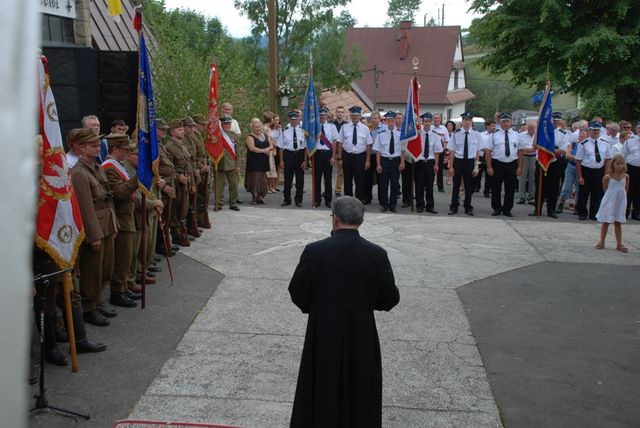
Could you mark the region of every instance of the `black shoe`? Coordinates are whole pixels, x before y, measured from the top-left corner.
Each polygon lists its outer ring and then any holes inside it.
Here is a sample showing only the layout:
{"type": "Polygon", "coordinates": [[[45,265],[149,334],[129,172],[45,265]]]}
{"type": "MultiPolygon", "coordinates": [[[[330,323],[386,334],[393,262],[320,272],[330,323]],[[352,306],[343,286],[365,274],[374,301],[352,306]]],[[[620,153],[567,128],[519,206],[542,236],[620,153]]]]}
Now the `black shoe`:
{"type": "Polygon", "coordinates": [[[456,208],[451,208],[448,213],[448,215],[456,215],[458,213],[458,209],[456,208]]]}
{"type": "Polygon", "coordinates": [[[431,208],[429,209],[427,209],[426,212],[433,214],[438,214],[438,212],[431,208]]]}
{"type": "Polygon", "coordinates": [[[154,272],[147,270],[146,276],[151,278],[155,278],[155,276],[156,276],[154,272]]]}
{"type": "Polygon", "coordinates": [[[153,258],[154,262],[161,262],[162,260],[162,258],[157,256],[153,256],[155,257],[153,258]]]}
{"type": "Polygon", "coordinates": [[[369,199],[368,199],[361,202],[365,205],[371,204],[372,201],[369,199]]]}
{"type": "Polygon", "coordinates": [[[402,208],[406,208],[411,206],[411,204],[406,202],[403,202],[401,206],[402,208]]]}
{"type": "Polygon", "coordinates": [[[76,342],[76,350],[78,354],[89,353],[96,353],[105,351],[107,347],[101,343],[94,343],[87,341],[82,342],[76,342]]]}
{"type": "Polygon", "coordinates": [[[154,265],[149,266],[147,269],[148,272],[152,272],[154,273],[161,272],[162,270],[160,267],[154,264],[154,265]]]}
{"type": "Polygon", "coordinates": [[[503,215],[509,217],[513,217],[513,214],[509,211],[505,211],[507,212],[503,212],[503,215]]]}
{"type": "Polygon", "coordinates": [[[499,216],[501,213],[501,211],[499,210],[494,210],[491,215],[492,216],[499,216]]]}
{"type": "Polygon", "coordinates": [[[330,208],[332,208],[332,206],[330,202],[326,202],[328,203],[325,203],[325,207],[330,208]]]}
{"type": "Polygon", "coordinates": [[[342,193],[340,192],[335,192],[335,196],[337,197],[341,197],[342,195],[342,193]]]}
{"type": "Polygon", "coordinates": [[[521,205],[526,204],[526,201],[524,200],[518,200],[520,201],[516,202],[516,204],[521,205]]]}
{"type": "Polygon", "coordinates": [[[290,206],[291,204],[291,202],[289,201],[283,201],[281,204],[281,206],[290,206]]]}
{"type": "Polygon", "coordinates": [[[136,307],[137,303],[133,300],[129,298],[126,293],[115,295],[111,295],[110,298],[110,304],[117,306],[129,308],[136,307]]]}
{"type": "Polygon", "coordinates": [[[102,304],[97,305],[97,310],[100,314],[104,316],[104,317],[113,318],[117,316],[117,311],[111,308],[108,308],[105,304],[101,303],[102,304]]]}
{"type": "Polygon", "coordinates": [[[237,205],[233,205],[235,206],[230,207],[230,210],[236,211],[240,211],[239,207],[237,205]]]}
{"type": "Polygon", "coordinates": [[[128,290],[124,293],[129,299],[134,300],[139,300],[142,298],[142,294],[141,293],[137,293],[130,290],[128,290]]]}
{"type": "Polygon", "coordinates": [[[473,210],[469,209],[470,210],[465,210],[465,214],[470,216],[474,216],[473,210]]]}
{"type": "Polygon", "coordinates": [[[549,212],[551,213],[548,213],[548,217],[550,217],[556,219],[558,218],[558,215],[553,212],[549,212]]]}
{"type": "Polygon", "coordinates": [[[172,245],[171,248],[172,251],[175,252],[179,251],[181,247],[177,245],[172,245]]]}
{"type": "Polygon", "coordinates": [[[389,209],[385,206],[381,206],[381,212],[387,212],[388,210],[389,209]]]}
{"type": "Polygon", "coordinates": [[[418,213],[422,213],[424,210],[424,208],[417,208],[416,211],[418,213]]]}
{"type": "Polygon", "coordinates": [[[239,204],[243,204],[243,202],[242,201],[238,199],[237,201],[236,199],[236,203],[239,204]]]}
{"type": "Polygon", "coordinates": [[[296,207],[300,207],[299,208],[303,206],[304,205],[300,202],[295,202],[296,207]]]}
{"type": "Polygon", "coordinates": [[[394,212],[392,213],[396,213],[396,211],[397,211],[395,206],[389,206],[389,211],[394,212]]]}
{"type": "Polygon", "coordinates": [[[45,355],[45,360],[50,363],[55,365],[62,366],[66,366],[70,363],[68,359],[61,350],[56,347],[52,349],[46,350],[45,355]]]}
{"type": "Polygon", "coordinates": [[[484,194],[483,194],[485,198],[489,198],[491,197],[491,193],[489,192],[484,192],[484,194]]]}
{"type": "Polygon", "coordinates": [[[585,216],[579,215],[578,220],[583,221],[584,221],[588,218],[585,216]]]}
{"type": "Polygon", "coordinates": [[[86,323],[98,326],[109,326],[111,321],[98,311],[96,309],[95,311],[87,312],[83,313],[83,318],[86,323]]]}

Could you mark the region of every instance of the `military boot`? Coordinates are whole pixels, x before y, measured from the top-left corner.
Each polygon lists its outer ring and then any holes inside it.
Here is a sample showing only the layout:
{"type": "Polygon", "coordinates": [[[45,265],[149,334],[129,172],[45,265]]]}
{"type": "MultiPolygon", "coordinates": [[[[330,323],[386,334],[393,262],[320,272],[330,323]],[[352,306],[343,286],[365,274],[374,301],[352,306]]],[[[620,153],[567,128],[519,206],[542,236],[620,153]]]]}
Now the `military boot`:
{"type": "Polygon", "coordinates": [[[188,234],[187,228],[184,220],[181,221],[181,225],[180,242],[178,243],[180,246],[184,246],[186,247],[191,245],[188,234]]]}
{"type": "Polygon", "coordinates": [[[55,322],[53,318],[45,315],[44,330],[45,355],[44,357],[46,361],[52,364],[60,366],[66,366],[69,364],[69,360],[57,346],[55,338],[55,322]]]}
{"type": "Polygon", "coordinates": [[[73,323],[77,354],[88,353],[97,353],[106,350],[106,345],[99,343],[95,343],[91,342],[87,339],[85,325],[83,317],[83,312],[81,306],[72,307],[73,323]]]}
{"type": "Polygon", "coordinates": [[[206,229],[210,229],[212,228],[208,214],[206,211],[202,213],[202,228],[206,229]]]}

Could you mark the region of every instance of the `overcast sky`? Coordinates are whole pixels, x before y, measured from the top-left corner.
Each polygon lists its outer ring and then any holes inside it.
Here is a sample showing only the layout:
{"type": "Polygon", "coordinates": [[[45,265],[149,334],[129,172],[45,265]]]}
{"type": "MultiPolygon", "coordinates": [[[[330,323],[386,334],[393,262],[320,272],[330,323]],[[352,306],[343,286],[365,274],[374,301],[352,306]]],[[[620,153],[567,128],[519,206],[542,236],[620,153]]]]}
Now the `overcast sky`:
{"type": "MultiPolygon", "coordinates": [[[[241,37],[249,35],[251,30],[251,23],[233,7],[233,0],[166,0],[165,4],[169,9],[178,8],[188,8],[202,13],[207,16],[218,17],[233,37],[241,37]]],[[[437,20],[438,16],[438,10],[444,3],[445,11],[445,25],[459,25],[463,28],[467,28],[473,19],[479,16],[466,13],[470,3],[465,0],[427,0],[422,2],[422,6],[415,16],[416,25],[423,25],[425,13],[427,21],[432,17],[437,20]]],[[[386,13],[388,0],[352,0],[346,9],[356,18],[358,27],[382,27],[387,18],[386,13]]]]}

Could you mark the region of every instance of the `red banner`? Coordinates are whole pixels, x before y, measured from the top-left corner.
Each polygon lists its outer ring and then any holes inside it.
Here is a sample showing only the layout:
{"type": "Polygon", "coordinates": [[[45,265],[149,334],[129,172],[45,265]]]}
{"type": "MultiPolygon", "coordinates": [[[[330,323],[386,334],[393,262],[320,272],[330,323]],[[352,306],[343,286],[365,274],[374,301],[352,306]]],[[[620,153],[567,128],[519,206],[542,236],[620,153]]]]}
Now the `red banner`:
{"type": "Polygon", "coordinates": [[[220,127],[218,103],[218,70],[216,64],[211,64],[210,71],[209,105],[207,123],[205,145],[207,152],[216,166],[224,156],[224,150],[227,150],[232,157],[236,160],[236,154],[223,137],[220,127]]]}
{"type": "MultiPolygon", "coordinates": [[[[408,141],[407,146],[407,150],[415,159],[419,156],[422,150],[421,129],[421,125],[416,125],[417,135],[413,140],[408,141]]],[[[418,82],[416,77],[413,77],[411,81],[412,88],[412,92],[413,110],[414,118],[419,116],[419,94],[420,86],[418,82]]]]}

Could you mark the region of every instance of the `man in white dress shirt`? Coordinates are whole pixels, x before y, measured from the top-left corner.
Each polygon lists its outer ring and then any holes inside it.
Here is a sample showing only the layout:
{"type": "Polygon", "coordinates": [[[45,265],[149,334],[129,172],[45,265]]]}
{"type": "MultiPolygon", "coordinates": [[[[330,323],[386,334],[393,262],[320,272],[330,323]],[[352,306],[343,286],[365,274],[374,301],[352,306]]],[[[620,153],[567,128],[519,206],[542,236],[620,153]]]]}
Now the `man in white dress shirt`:
{"type": "Polygon", "coordinates": [[[464,181],[464,186],[465,190],[464,203],[465,214],[473,216],[473,206],[471,205],[473,192],[473,178],[478,174],[480,149],[482,148],[482,143],[480,134],[472,128],[473,120],[473,114],[469,112],[462,113],[462,127],[452,135],[448,145],[448,149],[450,153],[448,167],[448,173],[453,179],[452,195],[450,209],[447,215],[453,215],[457,214],[459,205],[459,191],[462,179],[464,181]]]}
{"type": "Polygon", "coordinates": [[[337,138],[338,146],[337,158],[339,163],[342,162],[344,179],[344,195],[353,196],[353,185],[355,180],[355,197],[364,202],[365,193],[365,172],[371,167],[370,162],[371,147],[373,143],[370,132],[367,126],[361,123],[361,108],[356,106],[349,109],[351,118],[351,123],[342,126],[337,138]]]}
{"type": "MultiPolygon", "coordinates": [[[[624,157],[627,164],[629,179],[629,188],[627,202],[627,216],[631,215],[632,219],[640,221],[640,135],[636,135],[630,137],[623,145],[620,152],[624,157]]],[[[640,121],[638,124],[638,128],[640,128],[640,121]]]]}
{"type": "Polygon", "coordinates": [[[579,218],[582,221],[589,219],[596,220],[596,214],[598,210],[603,193],[602,182],[603,177],[607,168],[610,157],[610,153],[608,144],[600,138],[600,134],[602,126],[599,122],[593,121],[589,124],[589,137],[579,143],[576,155],[576,164],[578,175],[579,188],[578,205],[577,209],[579,218]],[[587,212],[587,199],[589,199],[589,209],[587,212]]]}
{"type": "Polygon", "coordinates": [[[299,125],[300,117],[297,111],[288,112],[289,126],[283,130],[277,143],[280,156],[280,169],[284,170],[284,184],[283,195],[284,199],[281,206],[286,206],[291,205],[291,193],[293,178],[295,174],[296,186],[296,192],[294,198],[297,207],[302,207],[303,194],[304,188],[304,173],[307,163],[306,138],[303,130],[299,125]]]}
{"type": "Polygon", "coordinates": [[[331,208],[332,197],[333,193],[332,182],[332,176],[333,166],[335,162],[336,142],[338,134],[335,124],[327,122],[328,110],[322,106],[319,110],[319,116],[321,127],[321,136],[320,140],[316,145],[316,150],[314,155],[315,163],[314,187],[315,197],[315,207],[319,207],[321,203],[321,184],[324,177],[324,203],[327,208],[331,208]]]}
{"type": "Polygon", "coordinates": [[[522,163],[522,173],[518,180],[518,184],[519,200],[516,204],[524,204],[528,202],[533,202],[535,190],[536,150],[533,146],[533,139],[537,126],[537,121],[529,119],[526,123],[526,131],[519,133],[518,146],[518,150],[522,151],[523,158],[522,163]]]}
{"type": "Polygon", "coordinates": [[[441,135],[434,131],[431,125],[433,115],[429,112],[422,114],[423,124],[421,131],[421,138],[422,142],[420,154],[414,160],[414,172],[416,195],[416,210],[419,214],[424,211],[434,214],[437,214],[434,208],[434,199],[433,192],[434,182],[439,170],[440,164],[440,158],[443,152],[442,138],[441,135]]]}
{"type": "Polygon", "coordinates": [[[405,155],[401,144],[400,135],[400,131],[394,127],[395,112],[390,111],[385,114],[385,119],[386,129],[378,132],[373,148],[376,154],[376,169],[380,176],[378,192],[382,212],[390,211],[395,213],[399,190],[399,178],[400,172],[405,168],[404,159],[405,155]]]}

